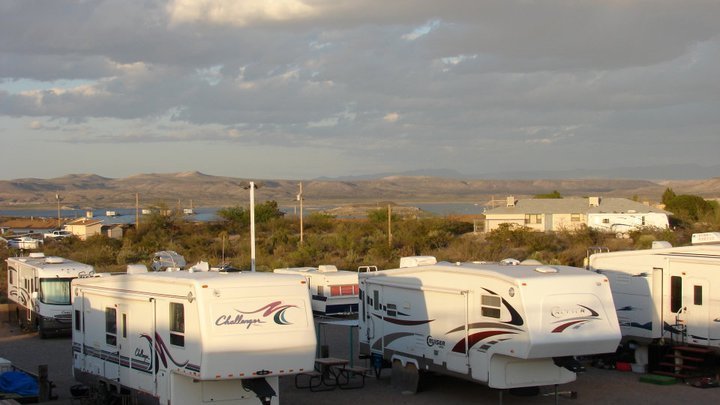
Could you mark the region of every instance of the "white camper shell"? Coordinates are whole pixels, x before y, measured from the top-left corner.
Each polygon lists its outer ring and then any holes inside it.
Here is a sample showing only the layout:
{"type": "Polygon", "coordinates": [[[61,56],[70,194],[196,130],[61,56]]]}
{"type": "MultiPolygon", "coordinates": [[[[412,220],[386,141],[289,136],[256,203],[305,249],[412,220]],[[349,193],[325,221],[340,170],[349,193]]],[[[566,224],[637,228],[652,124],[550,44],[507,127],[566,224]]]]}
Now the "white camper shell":
{"type": "Polygon", "coordinates": [[[71,301],[70,286],[71,280],[81,275],[93,273],[93,267],[89,265],[59,257],[47,257],[42,253],[32,253],[27,257],[11,257],[6,260],[7,264],[8,298],[16,304],[16,315],[20,325],[30,327],[37,328],[41,339],[50,334],[70,334],[71,328],[71,301]]]}
{"type": "Polygon", "coordinates": [[[83,383],[102,386],[108,391],[129,396],[139,402],[164,405],[217,403],[228,404],[279,404],[279,377],[313,370],[316,344],[316,336],[305,278],[294,276],[283,276],[255,273],[199,272],[173,272],[157,272],[76,279],[73,283],[73,366],[75,378],[83,383]]]}
{"type": "Polygon", "coordinates": [[[333,265],[320,265],[316,267],[280,268],[273,271],[277,274],[299,274],[306,278],[311,296],[313,313],[320,315],[331,315],[357,313],[358,309],[358,272],[339,270],[333,265]]]}
{"type": "Polygon", "coordinates": [[[567,266],[507,265],[483,263],[441,263],[360,274],[361,301],[359,319],[360,354],[371,355],[376,368],[381,359],[406,372],[429,371],[450,375],[486,384],[493,388],[504,389],[559,384],[575,381],[577,364],[571,356],[615,352],[621,339],[608,282],[604,276],[567,266]]]}
{"type": "Polygon", "coordinates": [[[720,271],[720,245],[701,245],[677,247],[659,244],[660,248],[631,251],[624,251],[594,254],[589,257],[589,268],[609,278],[621,330],[624,340],[633,340],[639,343],[651,343],[659,339],[703,346],[720,351],[720,271]]]}

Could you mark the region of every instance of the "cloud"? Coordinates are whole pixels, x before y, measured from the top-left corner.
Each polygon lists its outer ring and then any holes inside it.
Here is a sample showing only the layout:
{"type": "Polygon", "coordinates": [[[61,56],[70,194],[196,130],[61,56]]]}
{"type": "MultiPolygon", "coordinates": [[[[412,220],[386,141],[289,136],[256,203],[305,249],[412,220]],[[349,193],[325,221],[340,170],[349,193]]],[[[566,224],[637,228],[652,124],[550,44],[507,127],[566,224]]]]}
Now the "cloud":
{"type": "Polygon", "coordinates": [[[540,148],[557,159],[544,159],[545,165],[599,160],[598,164],[612,164],[611,159],[670,159],[676,151],[645,158],[641,144],[671,145],[680,134],[688,139],[688,155],[709,157],[717,142],[720,101],[720,30],[715,17],[720,14],[719,2],[657,0],[650,4],[644,0],[568,2],[564,0],[412,1],[341,0],[231,1],[150,0],[141,2],[60,0],[42,3],[8,0],[0,8],[0,126],[5,134],[18,127],[39,137],[81,144],[172,142],[314,147],[348,156],[360,150],[377,164],[391,158],[400,166],[418,165],[416,157],[431,149],[442,166],[466,164],[474,171],[505,164],[499,156],[517,156],[517,162],[532,161],[522,150],[540,148]],[[606,162],[599,159],[611,144],[617,145],[606,162]],[[476,155],[494,156],[478,163],[476,155]]]}
{"type": "Polygon", "coordinates": [[[389,113],[384,116],[383,119],[385,122],[392,123],[397,122],[399,118],[399,114],[394,112],[390,113],[389,113]]]}
{"type": "Polygon", "coordinates": [[[299,0],[245,0],[241,1],[231,0],[173,0],[168,5],[168,12],[173,23],[195,23],[208,22],[214,24],[224,24],[240,26],[244,26],[257,21],[283,21],[306,18],[317,14],[317,9],[306,2],[299,0]]]}

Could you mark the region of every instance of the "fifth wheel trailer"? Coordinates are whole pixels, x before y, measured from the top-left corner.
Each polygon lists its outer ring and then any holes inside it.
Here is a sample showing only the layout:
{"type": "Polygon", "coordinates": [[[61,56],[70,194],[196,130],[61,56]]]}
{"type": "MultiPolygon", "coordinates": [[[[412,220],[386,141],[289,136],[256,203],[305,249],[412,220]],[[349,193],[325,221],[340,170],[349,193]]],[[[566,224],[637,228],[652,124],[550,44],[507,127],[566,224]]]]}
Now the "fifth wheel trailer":
{"type": "Polygon", "coordinates": [[[315,328],[305,279],[299,276],[244,273],[173,271],[114,275],[76,279],[72,284],[73,304],[73,371],[76,379],[105,393],[125,397],[143,404],[279,404],[279,377],[313,370],[316,344],[315,328]]]}
{"type": "Polygon", "coordinates": [[[339,270],[333,265],[320,265],[316,267],[282,268],[274,269],[275,274],[299,274],[306,278],[311,295],[313,312],[318,315],[331,315],[356,313],[358,308],[358,272],[339,270]]]}
{"type": "MultiPolygon", "coordinates": [[[[599,253],[589,256],[589,269],[608,277],[613,294],[623,339],[645,344],[662,341],[698,345],[720,351],[720,245],[699,244],[682,247],[663,247],[652,249],[599,253]]],[[[693,240],[702,240],[693,234],[693,240]]]]}
{"type": "Polygon", "coordinates": [[[493,388],[504,389],[562,384],[576,380],[574,356],[616,352],[620,339],[620,333],[607,278],[582,269],[565,266],[520,265],[510,266],[498,264],[441,262],[431,264],[360,274],[359,342],[361,354],[372,356],[374,364],[389,362],[412,380],[421,371],[430,371],[483,383],[493,388]]]}

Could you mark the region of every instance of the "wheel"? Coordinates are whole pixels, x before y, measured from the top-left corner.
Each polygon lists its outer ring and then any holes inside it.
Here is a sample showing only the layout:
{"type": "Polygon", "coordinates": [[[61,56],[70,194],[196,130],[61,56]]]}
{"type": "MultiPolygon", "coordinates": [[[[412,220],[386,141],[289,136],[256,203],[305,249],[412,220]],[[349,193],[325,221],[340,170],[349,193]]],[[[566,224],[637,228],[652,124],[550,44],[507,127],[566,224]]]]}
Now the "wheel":
{"type": "Polygon", "coordinates": [[[41,339],[45,339],[48,337],[46,329],[43,326],[42,322],[40,321],[38,321],[37,329],[38,329],[39,336],[41,339]]]}

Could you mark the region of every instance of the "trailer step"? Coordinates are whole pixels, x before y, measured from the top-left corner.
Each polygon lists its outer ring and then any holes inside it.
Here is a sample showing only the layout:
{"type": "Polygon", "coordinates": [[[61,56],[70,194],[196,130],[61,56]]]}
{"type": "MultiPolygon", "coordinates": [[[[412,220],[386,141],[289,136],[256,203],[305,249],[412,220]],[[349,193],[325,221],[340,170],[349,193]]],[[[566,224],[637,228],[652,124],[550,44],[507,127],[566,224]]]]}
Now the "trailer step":
{"type": "Polygon", "coordinates": [[[663,357],[670,359],[680,359],[684,360],[697,362],[701,362],[705,360],[704,358],[698,357],[686,356],[677,354],[673,354],[669,353],[671,354],[667,354],[663,357]]]}
{"type": "Polygon", "coordinates": [[[660,366],[671,367],[676,369],[691,370],[698,370],[701,368],[700,367],[684,364],[679,364],[667,362],[662,362],[658,363],[660,366]]]}
{"type": "Polygon", "coordinates": [[[692,346],[675,346],[674,345],[673,350],[679,351],[690,352],[700,354],[708,354],[713,353],[713,350],[708,348],[692,346]]]}

